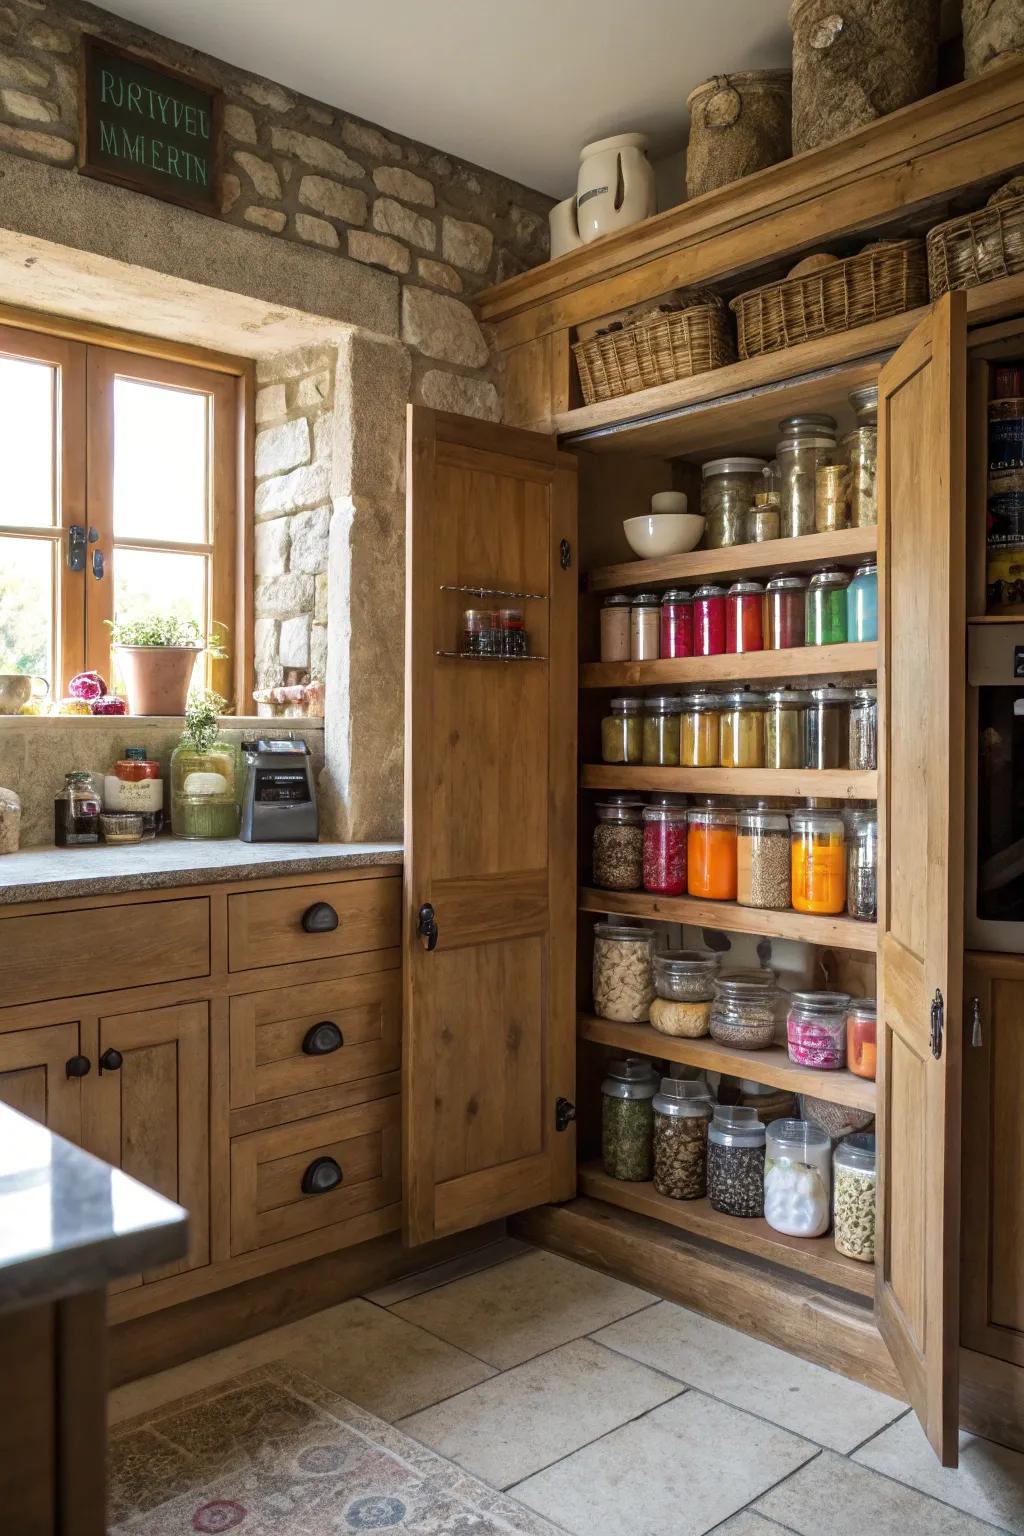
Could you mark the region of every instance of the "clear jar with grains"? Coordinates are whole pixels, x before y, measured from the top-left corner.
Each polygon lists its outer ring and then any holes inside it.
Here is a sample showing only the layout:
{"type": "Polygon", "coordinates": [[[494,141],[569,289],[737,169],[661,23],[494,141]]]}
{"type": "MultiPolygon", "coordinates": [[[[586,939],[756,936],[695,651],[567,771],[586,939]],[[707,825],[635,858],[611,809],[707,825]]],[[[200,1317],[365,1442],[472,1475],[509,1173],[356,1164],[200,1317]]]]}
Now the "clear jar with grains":
{"type": "Polygon", "coordinates": [[[706,1195],[708,1130],[714,1109],[705,1083],[669,1077],[662,1079],[659,1091],[653,1100],[654,1122],[653,1145],[653,1185],[659,1194],[675,1199],[700,1199],[706,1195]]]}
{"type": "Polygon", "coordinates": [[[601,721],[601,739],[602,761],[606,763],[623,764],[641,764],[643,757],[643,699],[630,697],[615,697],[610,700],[609,713],[601,721]]]}
{"type": "Polygon", "coordinates": [[[876,1076],[877,1052],[877,1004],[875,998],[851,999],[846,1016],[847,1044],[847,1067],[853,1074],[873,1081],[876,1076]]]}
{"type": "Polygon", "coordinates": [[[708,1132],[707,1189],[709,1202],[714,1210],[737,1217],[755,1218],[763,1216],[766,1132],[753,1107],[720,1105],[715,1108],[708,1132]]]}
{"type": "Polygon", "coordinates": [[[771,579],[765,586],[764,611],[765,647],[772,650],[778,650],[803,647],[806,642],[806,621],[807,579],[797,575],[781,575],[771,579]]]}
{"type": "Polygon", "coordinates": [[[876,1206],[876,1139],[873,1134],[855,1133],[840,1140],[833,1157],[833,1188],[834,1240],[837,1250],[847,1257],[871,1263],[875,1256],[876,1206]]]}
{"type": "Polygon", "coordinates": [[[642,811],[639,805],[616,803],[599,803],[595,805],[596,822],[593,835],[593,884],[603,890],[633,891],[641,889],[643,869],[643,840],[642,811]]]}
{"type": "Polygon", "coordinates": [[[788,910],[790,906],[790,836],[788,815],[778,810],[751,808],[739,812],[737,835],[737,902],[743,906],[768,910],[788,910]]]}
{"type": "Polygon", "coordinates": [[[720,696],[704,691],[699,691],[683,697],[680,721],[680,765],[687,767],[714,767],[719,765],[720,749],[720,696]]]}
{"type": "Polygon", "coordinates": [[[849,708],[849,768],[860,771],[877,769],[877,690],[874,686],[855,689],[849,708]]]}
{"type": "Polygon", "coordinates": [[[851,579],[846,571],[826,570],[815,573],[808,586],[805,620],[805,642],[807,646],[821,646],[847,643],[848,625],[846,590],[851,579]]]}
{"type": "Polygon", "coordinates": [[[849,812],[847,822],[847,910],[850,916],[865,921],[874,921],[877,916],[877,873],[878,849],[877,808],[849,812]]]}
{"type": "Polygon", "coordinates": [[[799,1065],[818,1070],[839,1070],[846,1065],[846,1017],[850,995],[836,991],[792,991],[787,1021],[787,1043],[790,1060],[799,1065]]]}
{"type": "Polygon", "coordinates": [[[816,471],[815,494],[815,532],[822,533],[844,529],[849,526],[849,507],[850,475],[849,466],[845,462],[822,464],[816,471]]]}
{"type": "Polygon", "coordinates": [[[687,811],[684,804],[647,805],[642,812],[642,868],[643,888],[650,893],[676,897],[686,893],[686,876],[687,811]]]}
{"type": "Polygon", "coordinates": [[[781,1118],[767,1127],[764,1184],[764,1217],[773,1229],[790,1236],[806,1238],[821,1237],[830,1225],[831,1139],[819,1128],[802,1120],[781,1118]]]}
{"type": "Polygon", "coordinates": [[[653,1170],[653,1137],[654,1123],[653,1102],[660,1080],[651,1063],[644,1058],[628,1057],[609,1062],[607,1075],[601,1084],[602,1104],[602,1160],[605,1171],[610,1177],[624,1181],[643,1182],[651,1178],[653,1170]]]}
{"type": "Polygon", "coordinates": [[[844,821],[839,811],[814,810],[794,811],[791,816],[791,900],[794,910],[808,914],[837,915],[843,912],[846,901],[846,849],[844,821]]]}
{"type": "Polygon", "coordinates": [[[816,506],[816,478],[819,467],[833,462],[836,452],[836,421],[828,415],[808,414],[787,418],[779,423],[780,439],[775,453],[779,467],[782,537],[799,537],[815,532],[816,506]]]}
{"type": "Polygon", "coordinates": [[[824,685],[810,690],[810,697],[805,716],[805,763],[807,768],[817,770],[841,769],[849,767],[849,712],[853,697],[852,691],[831,685],[824,685]]]}
{"type": "Polygon", "coordinates": [[[727,807],[692,808],[688,813],[687,875],[688,895],[705,899],[733,901],[736,896],[737,866],[737,812],[727,807]]]}
{"type": "Polygon", "coordinates": [[[710,461],[702,467],[701,511],[706,520],[702,541],[703,548],[719,548],[732,546],[746,541],[748,515],[753,506],[755,494],[763,490],[764,459],[737,457],[710,461]]]}
{"type": "Polygon", "coordinates": [[[649,697],[644,701],[642,762],[649,766],[678,766],[680,762],[680,719],[683,709],[683,699],[676,695],[658,695],[649,697]]]}
{"type": "Polygon", "coordinates": [[[726,601],[726,652],[731,655],[763,650],[764,646],[763,621],[764,589],[761,583],[749,580],[736,581],[728,590],[726,601]]]}
{"type": "Polygon", "coordinates": [[[650,1005],[650,1021],[653,1028],[666,1035],[678,1038],[700,1038],[708,1034],[710,1010],[719,958],[709,951],[658,951],[654,957],[654,981],[657,995],[650,1005]]]}
{"type": "Polygon", "coordinates": [[[630,612],[630,659],[636,661],[658,660],[660,655],[660,617],[661,601],[659,593],[649,592],[633,595],[630,612]]]}
{"type": "Polygon", "coordinates": [[[660,614],[660,659],[672,659],[687,658],[693,656],[693,597],[689,591],[681,589],[670,589],[662,595],[660,614]]]}
{"type": "Polygon", "coordinates": [[[867,386],[850,394],[849,401],[855,412],[857,425],[842,441],[842,448],[850,466],[850,522],[853,527],[875,526],[877,522],[877,482],[878,434],[877,425],[878,393],[877,386],[867,386]]]}
{"type": "Polygon", "coordinates": [[[777,769],[803,769],[805,765],[806,741],[806,714],[810,701],[809,694],[799,690],[777,689],[765,695],[766,709],[764,720],[764,735],[765,739],[764,766],[777,769]]]}
{"type": "Polygon", "coordinates": [[[593,979],[594,1011],[600,1017],[617,1022],[646,1022],[655,993],[653,978],[653,933],[649,929],[609,922],[598,922],[594,928],[593,979]]]}
{"type": "Polygon", "coordinates": [[[764,729],[766,702],[763,695],[746,689],[720,696],[720,729],[719,761],[722,768],[759,768],[764,766],[764,729]]]}
{"type": "Polygon", "coordinates": [[[711,1036],[717,1043],[747,1050],[764,1049],[774,1044],[779,996],[773,971],[763,970],[724,972],[717,978],[709,1022],[711,1036]]]}
{"type": "Polygon", "coordinates": [[[603,599],[600,615],[600,658],[602,662],[617,662],[630,660],[630,618],[632,599],[626,593],[611,593],[603,599]]]}

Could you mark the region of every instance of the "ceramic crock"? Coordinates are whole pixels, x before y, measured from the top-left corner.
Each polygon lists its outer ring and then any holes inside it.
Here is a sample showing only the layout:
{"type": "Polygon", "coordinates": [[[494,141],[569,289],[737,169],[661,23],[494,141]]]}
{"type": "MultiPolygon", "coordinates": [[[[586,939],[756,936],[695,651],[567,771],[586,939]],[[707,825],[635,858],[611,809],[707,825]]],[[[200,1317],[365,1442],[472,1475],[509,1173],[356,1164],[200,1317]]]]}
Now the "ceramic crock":
{"type": "Polygon", "coordinates": [[[582,243],[577,225],[576,206],[576,199],[575,195],[558,203],[549,211],[550,249],[550,259],[554,260],[570,251],[579,247],[582,243]]]}
{"type": "Polygon", "coordinates": [[[596,141],[581,149],[576,201],[578,229],[581,241],[586,244],[606,234],[623,229],[652,215],[656,210],[655,174],[645,154],[647,139],[643,134],[629,133],[596,141]]]}

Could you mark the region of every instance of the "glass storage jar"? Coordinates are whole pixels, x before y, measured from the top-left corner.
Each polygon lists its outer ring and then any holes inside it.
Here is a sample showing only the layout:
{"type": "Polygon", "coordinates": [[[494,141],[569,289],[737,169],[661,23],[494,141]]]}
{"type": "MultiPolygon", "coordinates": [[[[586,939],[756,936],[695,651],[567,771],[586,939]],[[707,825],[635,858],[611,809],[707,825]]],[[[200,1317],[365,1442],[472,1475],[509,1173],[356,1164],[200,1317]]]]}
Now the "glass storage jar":
{"type": "Polygon", "coordinates": [[[763,1216],[766,1132],[753,1107],[718,1105],[708,1129],[707,1188],[709,1202],[714,1210],[732,1216],[754,1218],[763,1216]]]}
{"type": "Polygon", "coordinates": [[[766,704],[763,695],[745,689],[720,696],[719,741],[719,763],[724,768],[758,768],[764,766],[764,728],[766,704]]]}
{"type": "Polygon", "coordinates": [[[739,654],[762,650],[764,646],[763,625],[763,611],[764,589],[760,582],[744,580],[735,582],[728,590],[726,601],[726,653],[739,654]]]}
{"type": "Polygon", "coordinates": [[[606,890],[633,891],[641,889],[643,868],[643,839],[642,812],[640,806],[617,803],[599,803],[595,805],[596,821],[593,836],[593,881],[595,886],[606,890]]]}
{"type": "Polygon", "coordinates": [[[499,646],[495,612],[489,609],[465,609],[463,615],[461,651],[464,656],[492,656],[498,654],[499,646]]]}
{"type": "Polygon", "coordinates": [[[602,761],[606,763],[625,764],[641,764],[643,756],[643,699],[630,697],[615,697],[610,700],[609,714],[602,719],[601,726],[602,761]]]}
{"type": "Polygon", "coordinates": [[[687,809],[681,805],[652,805],[644,808],[642,815],[642,872],[643,888],[651,893],[669,896],[685,895],[686,880],[687,809]]]}
{"type": "Polygon", "coordinates": [[[617,1022],[647,1022],[651,1002],[655,995],[653,980],[653,934],[649,929],[609,922],[599,922],[594,925],[593,981],[594,1011],[600,1017],[617,1022]]]}
{"type": "Polygon", "coordinates": [[[791,899],[794,910],[808,914],[835,915],[843,912],[846,899],[846,863],[845,826],[839,811],[803,810],[791,814],[791,899]]]}
{"type": "Polygon", "coordinates": [[[764,460],[754,458],[738,457],[715,460],[704,464],[702,474],[701,511],[706,520],[702,541],[703,548],[721,548],[743,543],[746,539],[747,516],[753,505],[755,494],[763,489],[764,460]]]}
{"type": "Polygon", "coordinates": [[[779,996],[773,971],[722,972],[716,981],[714,998],[709,1019],[710,1035],[717,1043],[747,1050],[765,1049],[775,1041],[776,1017],[779,996]]]}
{"type": "Polygon", "coordinates": [[[523,657],[529,654],[529,638],[525,627],[524,610],[515,608],[502,608],[497,610],[495,617],[498,640],[497,654],[505,658],[523,657]]]}
{"type": "Polygon", "coordinates": [[[678,766],[680,761],[680,718],[683,707],[682,699],[676,695],[659,695],[649,697],[644,701],[642,762],[649,766],[678,766]]]}
{"type": "Polygon", "coordinates": [[[874,686],[855,689],[849,708],[849,768],[856,770],[873,770],[877,768],[877,690],[874,686]]]}
{"type": "Polygon", "coordinates": [[[849,711],[853,696],[852,691],[829,685],[812,688],[805,716],[805,763],[807,768],[819,770],[848,768],[849,736],[849,711]]]}
{"type": "Polygon", "coordinates": [[[798,690],[778,689],[765,695],[766,709],[764,720],[764,766],[777,769],[803,769],[805,765],[806,741],[806,713],[810,701],[809,694],[798,690]]]}
{"type": "Polygon", "coordinates": [[[724,654],[726,649],[726,588],[711,584],[701,585],[695,592],[693,599],[693,643],[695,656],[707,656],[724,654]]]}
{"type": "Polygon", "coordinates": [[[832,1149],[831,1138],[817,1126],[799,1119],[778,1119],[767,1127],[764,1184],[764,1217],[772,1228],[789,1236],[811,1238],[822,1236],[829,1228],[832,1149]]]}
{"type": "Polygon", "coordinates": [[[627,593],[611,593],[604,598],[600,614],[600,658],[602,662],[617,662],[630,660],[630,619],[632,600],[627,593]]]}
{"type": "Polygon", "coordinates": [[[876,1078],[877,1048],[877,1007],[875,998],[851,999],[846,1016],[847,1066],[855,1075],[872,1080],[876,1078]]]}
{"type": "Polygon", "coordinates": [[[816,502],[816,477],[819,467],[833,462],[836,451],[836,421],[828,415],[810,414],[788,418],[779,423],[780,438],[776,452],[780,478],[781,524],[783,537],[797,537],[815,532],[816,502]]]}
{"type": "Polygon", "coordinates": [[[848,572],[835,570],[818,571],[810,580],[807,596],[805,630],[805,641],[808,646],[819,646],[846,643],[848,636],[846,589],[850,580],[848,572]]]}
{"type": "Polygon", "coordinates": [[[735,900],[737,872],[737,814],[735,810],[723,807],[692,808],[688,813],[687,870],[688,892],[691,896],[715,900],[735,900]]]}
{"type": "Polygon", "coordinates": [[[850,999],[848,994],[835,991],[818,991],[795,991],[791,993],[787,1024],[787,1041],[790,1060],[799,1065],[820,1070],[838,1070],[846,1065],[846,1014],[850,999]]]}
{"type": "Polygon", "coordinates": [[[837,1250],[847,1257],[871,1263],[875,1256],[876,1204],[876,1137],[868,1133],[855,1133],[840,1140],[833,1157],[833,1202],[834,1240],[837,1250]]]}
{"type": "Polygon", "coordinates": [[[140,814],[143,822],[143,839],[151,839],[161,831],[163,826],[163,785],[159,760],[147,758],[145,747],[130,746],[124,748],[122,758],[115,763],[114,772],[104,776],[103,800],[106,811],[140,814]]]}
{"type": "Polygon", "coordinates": [[[755,494],[753,506],[747,516],[746,542],[753,543],[768,542],[779,538],[781,533],[780,499],[777,493],[763,491],[755,494]]]}
{"type": "Polygon", "coordinates": [[[601,1084],[602,1104],[602,1159],[604,1170],[609,1176],[624,1181],[643,1182],[651,1179],[653,1168],[653,1151],[652,1146],[654,1123],[653,1100],[659,1086],[659,1078],[651,1063],[644,1058],[628,1057],[609,1062],[607,1075],[601,1084]]]}
{"type": "Polygon", "coordinates": [[[86,770],[65,771],[65,783],[54,799],[54,842],[57,847],[94,845],[99,843],[99,820],[102,807],[101,797],[96,790],[92,775],[86,770]]]}
{"type": "Polygon", "coordinates": [[[806,641],[806,617],[807,579],[796,575],[773,577],[766,585],[764,602],[765,624],[765,648],[776,650],[804,647],[806,641]]]}
{"type": "Polygon", "coordinates": [[[790,838],[788,817],[783,811],[769,809],[751,808],[739,811],[737,834],[737,902],[743,906],[768,910],[787,910],[790,906],[790,838]]]}
{"type": "Polygon", "coordinates": [[[877,525],[877,418],[878,396],[877,386],[867,386],[852,393],[849,398],[856,415],[857,426],[843,438],[842,447],[850,466],[850,520],[853,528],[877,525]]]}
{"type": "Polygon", "coordinates": [[[847,909],[851,917],[873,922],[877,916],[877,870],[878,848],[877,808],[850,811],[847,821],[847,909]]]}
{"type": "Polygon", "coordinates": [[[699,691],[683,697],[680,721],[680,764],[687,767],[713,767],[719,765],[720,745],[720,701],[718,696],[705,691],[699,691]]]}
{"type": "Polygon", "coordinates": [[[708,1034],[711,1003],[714,992],[714,982],[718,969],[718,957],[709,952],[695,951],[663,951],[654,954],[654,982],[657,995],[650,1005],[650,1023],[661,1033],[678,1038],[700,1038],[708,1034]]]}
{"type": "Polygon", "coordinates": [[[849,500],[850,472],[845,461],[820,465],[816,472],[815,493],[815,531],[819,533],[841,530],[849,526],[849,500]]]}
{"type": "Polygon", "coordinates": [[[877,641],[878,630],[877,563],[870,561],[858,566],[846,591],[847,631],[849,642],[877,641]]]}
{"type": "Polygon", "coordinates": [[[200,752],[189,742],[182,741],[175,749],[171,758],[171,821],[173,835],[187,839],[218,839],[238,836],[240,813],[238,801],[238,754],[235,747],[223,741],[217,742],[200,752]]]}
{"type": "Polygon", "coordinates": [[[656,592],[634,594],[630,611],[630,659],[635,661],[658,660],[660,651],[660,596],[656,592]]]}
{"type": "Polygon", "coordinates": [[[668,1077],[662,1079],[659,1091],[653,1101],[654,1122],[653,1141],[653,1182],[657,1192],[672,1199],[699,1199],[705,1197],[708,1132],[713,1110],[708,1088],[705,1083],[668,1077]]]}
{"type": "Polygon", "coordinates": [[[662,595],[660,614],[660,659],[672,659],[687,658],[693,656],[693,595],[684,589],[670,589],[662,595]]]}

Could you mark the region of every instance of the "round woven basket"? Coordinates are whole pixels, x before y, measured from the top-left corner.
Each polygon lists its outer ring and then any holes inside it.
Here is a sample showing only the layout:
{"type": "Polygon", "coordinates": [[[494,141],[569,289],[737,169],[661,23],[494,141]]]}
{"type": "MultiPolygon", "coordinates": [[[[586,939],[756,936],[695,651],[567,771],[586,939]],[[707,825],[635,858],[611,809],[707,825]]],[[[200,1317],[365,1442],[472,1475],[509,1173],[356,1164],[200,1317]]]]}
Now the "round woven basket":
{"type": "Polygon", "coordinates": [[[686,99],[690,114],[690,132],[686,158],[686,197],[695,198],[788,158],[791,152],[791,72],[784,70],[758,70],[714,77],[698,86],[686,99]]]}

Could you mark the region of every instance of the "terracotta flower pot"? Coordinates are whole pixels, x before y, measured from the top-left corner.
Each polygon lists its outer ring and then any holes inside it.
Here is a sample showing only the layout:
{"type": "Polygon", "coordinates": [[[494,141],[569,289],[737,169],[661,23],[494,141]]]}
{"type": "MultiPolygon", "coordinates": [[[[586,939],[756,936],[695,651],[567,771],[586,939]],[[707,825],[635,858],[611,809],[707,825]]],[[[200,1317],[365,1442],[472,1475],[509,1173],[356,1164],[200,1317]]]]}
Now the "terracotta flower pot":
{"type": "Polygon", "coordinates": [[[130,714],[135,715],[183,715],[194,665],[200,649],[193,647],[115,646],[115,653],[119,670],[127,691],[130,714]]]}

